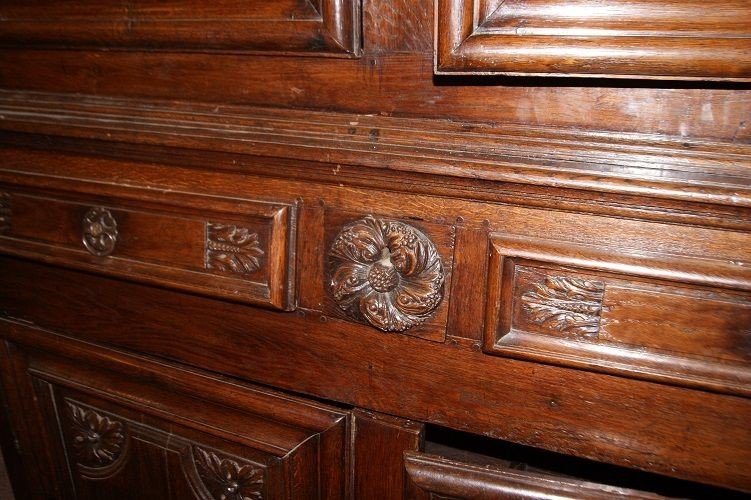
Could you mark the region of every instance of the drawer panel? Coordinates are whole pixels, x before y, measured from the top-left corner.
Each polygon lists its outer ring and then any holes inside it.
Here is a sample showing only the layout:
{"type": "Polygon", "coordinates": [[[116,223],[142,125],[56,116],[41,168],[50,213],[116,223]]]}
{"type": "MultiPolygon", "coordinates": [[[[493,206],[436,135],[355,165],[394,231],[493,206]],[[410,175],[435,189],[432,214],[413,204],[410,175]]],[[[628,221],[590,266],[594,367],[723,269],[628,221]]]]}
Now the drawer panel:
{"type": "Polygon", "coordinates": [[[9,401],[11,419],[29,475],[32,498],[91,499],[111,498],[172,499],[264,498],[268,499],[345,498],[349,414],[339,409],[257,387],[212,376],[178,366],[63,339],[50,333],[0,320],[0,336],[7,340],[0,358],[0,384],[9,401]],[[38,477],[47,479],[39,485],[38,477]]]}
{"type": "Polygon", "coordinates": [[[289,204],[211,197],[193,194],[163,193],[157,195],[130,188],[117,198],[82,194],[34,192],[19,188],[9,188],[0,202],[4,206],[6,222],[0,232],[0,250],[9,254],[213,296],[281,309],[293,308],[293,254],[295,207],[289,204]]]}
{"type": "Polygon", "coordinates": [[[744,263],[651,254],[620,255],[595,247],[493,234],[491,241],[489,288],[484,349],[489,353],[602,370],[743,394],[751,393],[751,291],[749,269],[744,263]]]}
{"type": "Polygon", "coordinates": [[[358,50],[359,32],[356,3],[351,0],[321,0],[314,2],[291,0],[278,0],[271,2],[260,0],[224,0],[211,2],[204,0],[172,0],[168,1],[144,0],[124,5],[121,1],[106,0],[78,3],[43,0],[32,2],[14,1],[4,2],[0,10],[0,43],[11,44],[74,47],[121,47],[145,49],[172,49],[197,51],[220,50],[322,53],[337,55],[353,55],[358,50]]]}

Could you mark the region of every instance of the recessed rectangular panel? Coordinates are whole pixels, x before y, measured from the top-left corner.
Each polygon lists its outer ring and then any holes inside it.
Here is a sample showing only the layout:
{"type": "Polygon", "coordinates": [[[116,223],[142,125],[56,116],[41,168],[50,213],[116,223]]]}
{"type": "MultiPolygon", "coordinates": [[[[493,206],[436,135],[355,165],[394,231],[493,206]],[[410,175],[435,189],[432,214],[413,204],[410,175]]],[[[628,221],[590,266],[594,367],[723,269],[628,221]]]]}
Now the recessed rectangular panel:
{"type": "Polygon", "coordinates": [[[616,0],[605,2],[594,0],[437,0],[436,74],[499,74],[553,76],[587,76],[668,79],[713,79],[746,80],[751,79],[751,4],[745,0],[679,0],[668,2],[657,2],[650,0],[616,0]]]}
{"type": "Polygon", "coordinates": [[[138,200],[147,193],[129,188],[122,198],[116,199],[69,193],[41,194],[18,187],[4,192],[0,207],[5,207],[7,224],[0,232],[0,249],[10,254],[194,292],[283,309],[293,308],[292,271],[295,207],[291,205],[245,200],[210,198],[199,195],[171,194],[160,196],[158,202],[138,200]]]}
{"type": "Polygon", "coordinates": [[[597,247],[493,235],[489,282],[489,296],[484,346],[486,352],[625,374],[630,376],[669,380],[677,383],[745,394],[751,392],[751,282],[746,266],[735,263],[649,254],[619,255],[597,247]],[[710,279],[725,280],[720,286],[708,284],[710,279]]]}
{"type": "Polygon", "coordinates": [[[0,43],[7,45],[104,48],[173,49],[194,51],[217,50],[310,53],[340,55],[354,55],[358,52],[359,38],[358,3],[352,0],[280,0],[271,2],[263,0],[172,0],[168,1],[142,0],[131,2],[92,0],[81,2],[41,0],[33,2],[11,1],[0,5],[0,43]]]}

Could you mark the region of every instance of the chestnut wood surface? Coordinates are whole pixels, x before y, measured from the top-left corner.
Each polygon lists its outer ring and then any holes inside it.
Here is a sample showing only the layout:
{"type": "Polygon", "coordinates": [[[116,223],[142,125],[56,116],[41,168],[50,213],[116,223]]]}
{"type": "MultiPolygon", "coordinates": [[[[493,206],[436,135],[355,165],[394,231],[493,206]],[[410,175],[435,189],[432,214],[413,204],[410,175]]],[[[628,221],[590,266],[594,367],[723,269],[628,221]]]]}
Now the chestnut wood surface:
{"type": "Polygon", "coordinates": [[[454,498],[557,495],[604,497],[697,494],[731,498],[751,492],[751,378],[751,113],[749,5],[742,0],[613,0],[283,0],[276,2],[217,0],[34,2],[11,0],[0,6],[0,439],[17,498],[225,498],[454,498]],[[555,477],[545,472],[543,455],[592,466],[589,476],[570,467],[555,477]],[[502,446],[519,447],[531,461],[522,469],[493,452],[502,446]],[[460,433],[448,455],[433,438],[460,433]]]}

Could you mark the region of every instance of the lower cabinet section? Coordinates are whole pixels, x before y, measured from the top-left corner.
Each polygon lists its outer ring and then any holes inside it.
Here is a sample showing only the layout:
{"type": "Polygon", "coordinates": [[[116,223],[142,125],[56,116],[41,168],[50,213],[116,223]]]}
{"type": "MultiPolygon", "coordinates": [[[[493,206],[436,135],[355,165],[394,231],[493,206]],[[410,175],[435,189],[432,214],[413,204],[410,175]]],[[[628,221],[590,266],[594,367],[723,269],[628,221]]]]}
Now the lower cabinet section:
{"type": "MultiPolygon", "coordinates": [[[[52,344],[34,343],[34,347],[6,340],[3,347],[2,380],[18,445],[27,475],[26,480],[30,498],[125,499],[165,499],[248,500],[259,499],[346,498],[348,489],[347,468],[350,418],[349,412],[245,384],[240,384],[149,359],[125,355],[78,342],[65,343],[49,334],[52,344]]],[[[4,322],[0,326],[4,333],[32,342],[46,333],[4,322]]]]}

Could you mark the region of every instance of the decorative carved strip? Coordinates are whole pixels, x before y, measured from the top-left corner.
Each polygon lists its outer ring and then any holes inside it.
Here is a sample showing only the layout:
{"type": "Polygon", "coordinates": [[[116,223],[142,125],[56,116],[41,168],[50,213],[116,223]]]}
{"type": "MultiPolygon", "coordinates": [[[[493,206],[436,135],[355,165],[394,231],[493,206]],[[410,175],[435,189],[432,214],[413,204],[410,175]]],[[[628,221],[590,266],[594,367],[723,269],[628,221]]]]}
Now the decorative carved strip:
{"type": "Polygon", "coordinates": [[[604,282],[568,277],[546,277],[544,283],[535,284],[535,290],[524,293],[521,298],[523,311],[531,322],[562,332],[571,333],[587,337],[593,337],[598,334],[600,327],[600,316],[602,311],[605,286],[604,282]]]}
{"type": "Polygon", "coordinates": [[[213,452],[194,446],[193,459],[197,469],[200,480],[212,499],[217,500],[258,500],[263,498],[264,470],[260,467],[247,463],[242,463],[230,458],[220,456],[213,452]]]}
{"type": "Polygon", "coordinates": [[[82,240],[85,247],[91,254],[98,256],[108,256],[113,252],[116,246],[118,237],[117,223],[114,217],[108,209],[100,207],[95,207],[87,211],[83,218],[82,229],[82,240]]]}
{"type": "Polygon", "coordinates": [[[205,267],[209,270],[239,274],[251,274],[260,268],[260,257],[264,255],[264,251],[260,247],[258,233],[251,233],[249,229],[231,225],[216,224],[208,223],[207,228],[205,267]]]}
{"type": "Polygon", "coordinates": [[[0,236],[9,229],[11,224],[11,218],[10,195],[7,193],[0,193],[0,236]]]}
{"type": "Polygon", "coordinates": [[[442,300],[444,276],[441,259],[435,246],[430,239],[417,229],[401,222],[382,219],[369,215],[362,219],[345,226],[337,236],[329,252],[331,269],[328,288],[340,308],[359,321],[365,321],[384,331],[403,331],[423,322],[429,318],[442,300]]]}
{"type": "Polygon", "coordinates": [[[72,437],[72,452],[75,459],[80,465],[92,468],[102,468],[110,466],[120,457],[124,450],[126,439],[126,432],[125,425],[121,422],[99,413],[92,409],[84,408],[70,401],[66,401],[66,410],[71,423],[72,437]]]}

